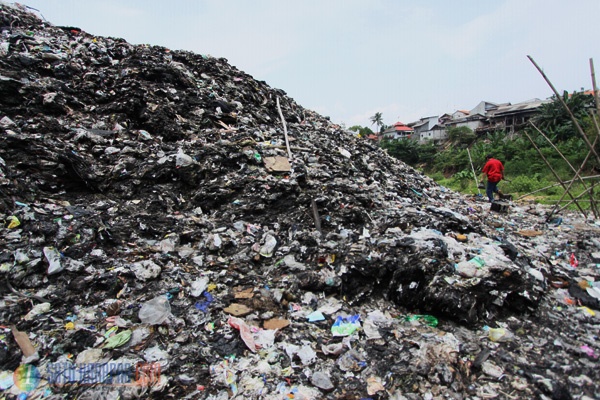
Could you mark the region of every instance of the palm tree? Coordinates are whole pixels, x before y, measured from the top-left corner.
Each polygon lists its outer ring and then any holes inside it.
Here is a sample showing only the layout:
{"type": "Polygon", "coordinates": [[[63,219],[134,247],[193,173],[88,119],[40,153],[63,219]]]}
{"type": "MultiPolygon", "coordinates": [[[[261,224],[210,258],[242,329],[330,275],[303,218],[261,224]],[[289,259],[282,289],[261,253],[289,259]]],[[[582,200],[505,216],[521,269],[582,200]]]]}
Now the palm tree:
{"type": "Polygon", "coordinates": [[[376,128],[376,132],[378,135],[380,130],[379,127],[383,124],[382,121],[382,113],[378,112],[376,112],[375,115],[370,118],[370,121],[374,124],[376,124],[377,130],[376,128]]]}

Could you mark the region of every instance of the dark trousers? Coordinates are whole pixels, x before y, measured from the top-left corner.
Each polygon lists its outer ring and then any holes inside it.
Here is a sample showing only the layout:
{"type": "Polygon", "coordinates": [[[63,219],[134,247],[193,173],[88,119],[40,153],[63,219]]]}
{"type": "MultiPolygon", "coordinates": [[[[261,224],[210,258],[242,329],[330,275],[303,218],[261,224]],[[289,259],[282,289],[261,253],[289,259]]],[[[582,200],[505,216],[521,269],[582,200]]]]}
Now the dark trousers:
{"type": "Polygon", "coordinates": [[[486,191],[487,196],[490,202],[493,202],[494,198],[494,193],[498,193],[498,189],[497,186],[498,182],[492,182],[488,180],[487,182],[486,191]]]}

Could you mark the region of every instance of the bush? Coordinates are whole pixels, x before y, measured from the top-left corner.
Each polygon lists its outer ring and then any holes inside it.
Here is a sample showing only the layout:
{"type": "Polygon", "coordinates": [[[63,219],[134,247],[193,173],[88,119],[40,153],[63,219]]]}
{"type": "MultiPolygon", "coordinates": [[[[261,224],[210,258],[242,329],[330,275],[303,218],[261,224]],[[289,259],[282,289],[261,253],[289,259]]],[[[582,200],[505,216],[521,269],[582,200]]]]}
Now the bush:
{"type": "Polygon", "coordinates": [[[523,194],[529,193],[536,190],[549,185],[545,180],[540,180],[538,173],[533,175],[534,176],[520,175],[515,177],[509,182],[505,182],[502,186],[506,185],[504,191],[512,193],[517,192],[523,194]]]}

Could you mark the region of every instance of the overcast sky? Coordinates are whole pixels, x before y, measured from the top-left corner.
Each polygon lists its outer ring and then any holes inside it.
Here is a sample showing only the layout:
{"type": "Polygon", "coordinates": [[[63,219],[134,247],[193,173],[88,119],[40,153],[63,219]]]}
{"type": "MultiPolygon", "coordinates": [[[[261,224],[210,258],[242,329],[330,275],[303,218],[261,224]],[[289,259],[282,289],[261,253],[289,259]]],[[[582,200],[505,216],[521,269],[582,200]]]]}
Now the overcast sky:
{"type": "Polygon", "coordinates": [[[372,126],[369,118],[376,112],[382,112],[384,123],[411,122],[425,116],[439,115],[461,109],[473,109],[481,100],[516,103],[534,98],[549,98],[553,93],[526,56],[530,54],[544,70],[558,90],[576,91],[592,88],[589,58],[594,59],[600,82],[600,0],[412,0],[159,0],[25,0],[20,2],[36,9],[50,22],[56,25],[76,26],[92,35],[120,37],[133,44],[161,45],[174,50],[181,49],[228,59],[231,64],[273,87],[282,89],[302,106],[331,117],[332,121],[352,125],[372,126]]]}

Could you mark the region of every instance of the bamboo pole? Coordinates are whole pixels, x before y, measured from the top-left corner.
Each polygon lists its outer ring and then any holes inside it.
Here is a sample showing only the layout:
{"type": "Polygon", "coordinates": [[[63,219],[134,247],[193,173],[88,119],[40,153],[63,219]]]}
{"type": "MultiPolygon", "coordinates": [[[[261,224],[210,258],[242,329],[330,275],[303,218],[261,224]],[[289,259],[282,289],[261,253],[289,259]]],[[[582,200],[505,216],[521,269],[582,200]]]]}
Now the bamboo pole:
{"type": "Polygon", "coordinates": [[[556,89],[543,71],[533,59],[532,57],[528,55],[529,60],[530,60],[551,88],[560,102],[568,113],[572,121],[575,126],[592,153],[596,158],[600,165],[600,157],[596,151],[594,147],[590,142],[580,125],[576,118],[563,99],[559,94],[556,89]]]}
{"type": "Polygon", "coordinates": [[[475,172],[471,156],[469,148],[467,146],[467,150],[471,166],[475,181],[477,188],[478,192],[481,196],[481,192],[479,188],[479,184],[477,178],[477,176],[475,172]]]}
{"type": "Polygon", "coordinates": [[[289,160],[293,159],[292,158],[292,155],[289,143],[288,135],[287,130],[287,126],[280,106],[279,97],[276,98],[276,103],[283,127],[285,139],[288,155],[289,160]]]}
{"type": "MultiPolygon", "coordinates": [[[[558,207],[560,202],[562,202],[562,201],[566,195],[566,194],[571,188],[575,180],[574,178],[573,180],[571,180],[568,186],[566,191],[563,194],[559,200],[555,205],[548,218],[549,219],[554,213],[558,207]]],[[[578,171],[578,174],[580,174],[589,159],[591,155],[590,151],[589,150],[578,171]]],[[[594,140],[593,146],[594,145],[595,146],[598,140],[598,134],[594,140]]],[[[597,124],[595,121],[596,127],[600,131],[597,124]]]]}
{"type": "Polygon", "coordinates": [[[595,72],[594,66],[592,57],[589,60],[590,64],[591,76],[593,92],[594,92],[594,98],[596,105],[598,115],[600,115],[600,93],[599,93],[596,85],[595,72]]]}
{"type": "Polygon", "coordinates": [[[322,234],[320,217],[319,214],[318,208],[315,200],[313,199],[312,198],[311,203],[313,214],[314,221],[316,230],[321,234],[322,234]]]}
{"type": "MultiPolygon", "coordinates": [[[[577,204],[577,200],[581,201],[582,200],[578,200],[592,190],[592,188],[589,188],[580,194],[576,197],[571,200],[559,210],[558,211],[558,212],[562,211],[572,204],[574,203],[577,204]]],[[[547,218],[548,221],[551,218],[547,218]]]]}
{"type": "MultiPolygon", "coordinates": [[[[558,186],[560,186],[560,183],[557,183],[550,185],[536,190],[523,195],[516,199],[516,201],[520,200],[526,197],[539,192],[558,186]]],[[[596,179],[600,178],[600,175],[595,175],[593,176],[589,176],[581,177],[581,179],[585,180],[592,179],[596,179]]],[[[565,183],[569,183],[574,181],[576,179],[574,179],[566,181],[562,181],[565,183]]]]}
{"type": "MultiPolygon", "coordinates": [[[[532,122],[534,121],[529,121],[532,126],[536,129],[536,131],[544,137],[551,146],[566,163],[575,174],[573,181],[569,185],[567,190],[570,190],[574,180],[579,180],[583,186],[585,190],[587,190],[587,186],[581,178],[580,174],[585,163],[582,164],[582,168],[576,170],[573,166],[563,154],[545,134],[532,122]]],[[[593,197],[590,197],[590,204],[593,213],[596,218],[598,214],[593,197]]]]}
{"type": "MultiPolygon", "coordinates": [[[[573,199],[573,197],[571,193],[567,190],[566,186],[556,172],[552,167],[541,151],[535,143],[531,138],[529,134],[525,131],[523,132],[532,144],[533,146],[538,152],[541,157],[557,180],[561,183],[561,185],[568,195],[573,199]]],[[[585,212],[580,205],[576,202],[575,203],[576,205],[584,216],[588,217],[587,216],[585,212]]]]}

